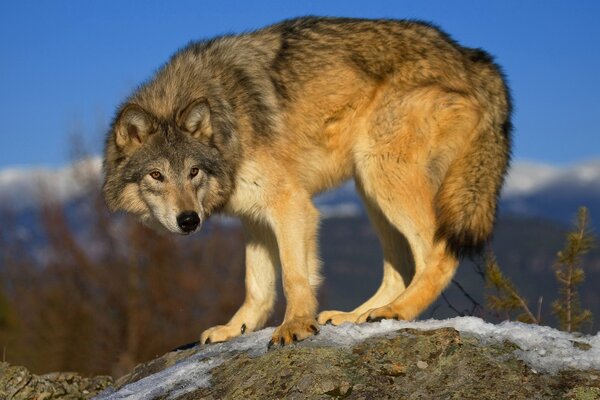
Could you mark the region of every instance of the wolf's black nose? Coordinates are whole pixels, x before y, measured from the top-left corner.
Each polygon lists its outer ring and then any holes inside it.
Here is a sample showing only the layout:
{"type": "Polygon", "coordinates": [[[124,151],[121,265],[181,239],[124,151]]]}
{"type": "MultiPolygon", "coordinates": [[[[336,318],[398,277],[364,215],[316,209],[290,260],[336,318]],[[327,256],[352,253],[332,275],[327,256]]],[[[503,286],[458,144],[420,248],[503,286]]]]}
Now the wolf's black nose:
{"type": "Polygon", "coordinates": [[[177,221],[178,225],[184,232],[188,233],[194,231],[198,226],[200,222],[200,219],[197,213],[193,211],[184,211],[177,216],[177,221]]]}

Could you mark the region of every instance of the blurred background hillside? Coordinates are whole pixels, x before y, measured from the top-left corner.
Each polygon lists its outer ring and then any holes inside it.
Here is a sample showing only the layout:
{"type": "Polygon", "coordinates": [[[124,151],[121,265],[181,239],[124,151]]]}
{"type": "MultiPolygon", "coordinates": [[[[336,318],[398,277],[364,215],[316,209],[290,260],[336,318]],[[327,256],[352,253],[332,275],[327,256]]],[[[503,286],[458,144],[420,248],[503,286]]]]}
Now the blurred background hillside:
{"type": "MultiPolygon", "coordinates": [[[[236,220],[215,217],[197,236],[186,238],[160,235],[137,224],[125,215],[109,215],[98,192],[102,181],[100,157],[104,136],[113,111],[129,92],[189,40],[254,29],[285,18],[309,14],[357,17],[414,18],[434,21],[464,45],[483,48],[496,55],[511,84],[516,109],[514,161],[504,189],[492,247],[505,274],[512,279],[534,309],[541,302],[542,323],[557,326],[549,305],[558,296],[553,266],[579,206],[588,206],[595,231],[600,227],[600,136],[597,127],[600,55],[595,49],[600,35],[600,3],[591,1],[534,3],[456,1],[362,3],[357,1],[311,3],[273,2],[166,3],[141,1],[89,3],[24,1],[0,4],[0,179],[0,348],[3,360],[23,365],[38,373],[61,370],[119,376],[138,363],[150,359],[182,344],[196,340],[204,328],[226,322],[243,300],[243,235],[236,220]]],[[[322,195],[316,200],[324,217],[320,244],[326,280],[320,293],[321,309],[351,309],[372,294],[381,279],[381,250],[351,183],[322,195]]],[[[477,315],[494,322],[507,318],[486,309],[482,259],[464,260],[452,285],[421,318],[477,315]]],[[[595,333],[600,325],[600,251],[597,247],[583,259],[587,277],[581,289],[581,304],[598,318],[586,331],[595,333]]],[[[270,325],[281,322],[283,305],[281,301],[270,325]]]]}

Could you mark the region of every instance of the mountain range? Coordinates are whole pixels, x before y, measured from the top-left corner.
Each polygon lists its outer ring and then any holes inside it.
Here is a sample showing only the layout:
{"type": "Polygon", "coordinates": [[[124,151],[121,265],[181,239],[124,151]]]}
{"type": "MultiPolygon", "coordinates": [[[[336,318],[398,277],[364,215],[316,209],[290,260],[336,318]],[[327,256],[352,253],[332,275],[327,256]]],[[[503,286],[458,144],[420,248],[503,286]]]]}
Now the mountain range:
{"type": "MultiPolygon", "coordinates": [[[[570,166],[552,166],[540,163],[520,161],[514,162],[506,178],[501,198],[500,215],[519,215],[547,219],[562,223],[570,223],[574,218],[577,208],[583,205],[589,207],[594,227],[600,226],[600,158],[570,166]]],[[[99,157],[91,157],[64,167],[55,169],[30,167],[26,168],[8,168],[0,171],[0,205],[9,206],[17,212],[37,207],[41,195],[48,195],[55,201],[67,204],[76,200],[85,194],[90,184],[99,184],[101,175],[101,161],[99,157]]],[[[363,213],[363,209],[352,182],[348,182],[338,188],[317,196],[316,202],[325,217],[355,216],[363,213]]]]}

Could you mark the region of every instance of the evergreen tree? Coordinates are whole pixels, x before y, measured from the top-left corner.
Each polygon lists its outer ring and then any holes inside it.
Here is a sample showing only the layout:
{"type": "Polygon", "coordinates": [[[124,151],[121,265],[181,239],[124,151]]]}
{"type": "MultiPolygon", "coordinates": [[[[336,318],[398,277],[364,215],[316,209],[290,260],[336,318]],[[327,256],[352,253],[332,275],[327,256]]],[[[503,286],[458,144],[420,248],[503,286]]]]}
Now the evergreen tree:
{"type": "Polygon", "coordinates": [[[589,214],[587,208],[581,207],[578,212],[577,220],[575,229],[568,233],[565,248],[558,253],[558,258],[555,268],[556,278],[560,286],[559,292],[561,297],[552,303],[552,309],[559,321],[560,329],[570,332],[579,330],[582,325],[586,323],[591,323],[592,317],[592,313],[588,310],[581,308],[577,287],[584,281],[585,277],[584,271],[581,267],[581,259],[594,245],[595,237],[590,233],[589,226],[589,214]]]}
{"type": "Polygon", "coordinates": [[[496,294],[488,294],[486,299],[488,308],[494,311],[501,312],[505,312],[508,314],[513,311],[519,310],[522,312],[515,318],[520,322],[539,324],[540,320],[539,314],[537,318],[530,310],[524,297],[519,293],[514,284],[508,277],[503,274],[494,256],[490,251],[486,257],[486,267],[485,271],[486,279],[486,287],[495,289],[496,294]]]}

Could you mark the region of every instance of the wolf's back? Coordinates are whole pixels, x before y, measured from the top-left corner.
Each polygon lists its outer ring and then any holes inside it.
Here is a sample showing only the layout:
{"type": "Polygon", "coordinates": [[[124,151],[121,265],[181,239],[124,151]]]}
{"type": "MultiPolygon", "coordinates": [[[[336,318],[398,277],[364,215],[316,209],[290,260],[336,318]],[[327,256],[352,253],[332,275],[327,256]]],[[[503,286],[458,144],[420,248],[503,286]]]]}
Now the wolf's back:
{"type": "Polygon", "coordinates": [[[437,218],[436,239],[444,239],[450,251],[458,256],[479,252],[491,235],[495,220],[498,199],[509,164],[511,147],[511,103],[509,91],[502,73],[489,55],[481,50],[464,49],[465,55],[471,60],[475,78],[473,95],[477,100],[482,111],[473,140],[451,164],[435,199],[437,218]]]}

